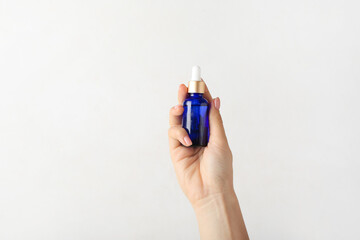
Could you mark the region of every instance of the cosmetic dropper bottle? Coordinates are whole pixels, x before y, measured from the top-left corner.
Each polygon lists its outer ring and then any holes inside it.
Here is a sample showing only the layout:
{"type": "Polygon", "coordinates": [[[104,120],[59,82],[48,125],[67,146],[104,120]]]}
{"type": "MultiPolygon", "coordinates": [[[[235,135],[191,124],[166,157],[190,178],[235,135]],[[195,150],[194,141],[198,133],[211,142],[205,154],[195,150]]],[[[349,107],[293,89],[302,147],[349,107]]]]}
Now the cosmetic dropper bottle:
{"type": "Polygon", "coordinates": [[[182,123],[183,128],[187,131],[192,142],[192,146],[207,146],[209,138],[209,104],[207,100],[203,97],[205,90],[205,84],[201,78],[201,71],[199,66],[194,66],[192,69],[192,75],[191,80],[188,84],[188,95],[183,104],[184,109],[182,123]]]}

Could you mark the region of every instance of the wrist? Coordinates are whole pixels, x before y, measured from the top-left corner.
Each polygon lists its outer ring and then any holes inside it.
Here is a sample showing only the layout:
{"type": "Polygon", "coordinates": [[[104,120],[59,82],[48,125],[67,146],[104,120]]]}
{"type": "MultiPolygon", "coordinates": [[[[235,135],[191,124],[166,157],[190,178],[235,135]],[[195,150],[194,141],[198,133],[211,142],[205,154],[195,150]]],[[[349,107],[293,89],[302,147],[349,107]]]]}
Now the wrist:
{"type": "Polygon", "coordinates": [[[193,206],[199,226],[200,233],[201,239],[212,240],[219,239],[230,240],[235,239],[248,240],[248,237],[244,221],[241,212],[237,197],[234,191],[228,191],[230,192],[214,194],[197,202],[193,206]]]}
{"type": "Polygon", "coordinates": [[[192,204],[194,210],[197,216],[198,215],[203,214],[207,214],[212,211],[217,211],[221,209],[226,210],[227,207],[230,207],[235,204],[237,205],[238,201],[234,190],[232,189],[226,192],[212,194],[204,198],[199,200],[192,204]]]}

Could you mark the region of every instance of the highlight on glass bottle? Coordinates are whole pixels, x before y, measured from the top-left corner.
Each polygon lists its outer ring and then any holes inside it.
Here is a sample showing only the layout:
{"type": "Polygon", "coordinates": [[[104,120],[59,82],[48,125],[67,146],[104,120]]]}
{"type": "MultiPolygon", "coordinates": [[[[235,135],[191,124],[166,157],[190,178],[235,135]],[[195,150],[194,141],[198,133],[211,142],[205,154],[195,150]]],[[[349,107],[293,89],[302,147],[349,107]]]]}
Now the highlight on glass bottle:
{"type": "Polygon", "coordinates": [[[201,71],[199,66],[194,66],[192,69],[192,76],[189,82],[188,87],[188,95],[183,104],[184,110],[182,121],[182,126],[187,132],[192,142],[192,146],[207,146],[209,138],[209,104],[207,100],[203,97],[205,90],[205,84],[201,78],[201,71]]]}

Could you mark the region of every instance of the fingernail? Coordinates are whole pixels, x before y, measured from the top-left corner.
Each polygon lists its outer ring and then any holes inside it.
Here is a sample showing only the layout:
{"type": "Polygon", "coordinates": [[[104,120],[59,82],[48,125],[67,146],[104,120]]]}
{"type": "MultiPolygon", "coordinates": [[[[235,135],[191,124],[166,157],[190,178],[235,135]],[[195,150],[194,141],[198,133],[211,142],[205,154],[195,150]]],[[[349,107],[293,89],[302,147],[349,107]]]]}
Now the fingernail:
{"type": "Polygon", "coordinates": [[[184,139],[184,140],[186,144],[187,146],[188,144],[188,146],[192,144],[191,139],[190,140],[189,136],[185,136],[184,139]]]}
{"type": "Polygon", "coordinates": [[[221,109],[220,108],[220,100],[218,97],[214,99],[214,105],[217,110],[221,109]]]}

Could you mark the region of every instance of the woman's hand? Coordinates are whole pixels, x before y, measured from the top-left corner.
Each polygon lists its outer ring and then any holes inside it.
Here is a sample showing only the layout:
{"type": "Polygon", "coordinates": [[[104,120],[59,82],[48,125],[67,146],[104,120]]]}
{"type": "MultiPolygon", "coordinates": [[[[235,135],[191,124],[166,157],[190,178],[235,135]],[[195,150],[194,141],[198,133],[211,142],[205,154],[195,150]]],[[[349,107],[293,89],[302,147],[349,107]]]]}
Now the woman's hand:
{"type": "Polygon", "coordinates": [[[233,186],[232,154],[228,144],[219,110],[220,108],[220,98],[212,98],[207,88],[203,96],[211,103],[209,117],[210,131],[210,138],[207,147],[191,147],[192,143],[186,131],[182,126],[182,115],[184,110],[182,104],[186,97],[187,93],[187,87],[183,84],[179,86],[178,96],[179,104],[170,109],[170,115],[169,142],[171,156],[175,169],[178,181],[182,189],[190,201],[195,211],[197,217],[201,239],[206,240],[230,240],[235,239],[244,240],[248,239],[247,232],[240,208],[233,186]]]}
{"type": "Polygon", "coordinates": [[[186,131],[182,126],[182,116],[184,109],[182,105],[187,95],[187,87],[183,84],[179,86],[178,95],[179,104],[170,109],[170,118],[169,139],[170,151],[179,184],[191,203],[195,205],[204,200],[220,194],[230,194],[233,192],[232,159],[232,154],[228,145],[221,117],[219,110],[220,106],[220,98],[212,99],[207,87],[204,96],[211,105],[209,114],[210,134],[209,142],[207,147],[190,147],[192,143],[186,131]]]}

